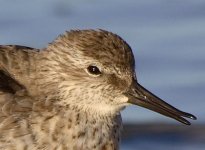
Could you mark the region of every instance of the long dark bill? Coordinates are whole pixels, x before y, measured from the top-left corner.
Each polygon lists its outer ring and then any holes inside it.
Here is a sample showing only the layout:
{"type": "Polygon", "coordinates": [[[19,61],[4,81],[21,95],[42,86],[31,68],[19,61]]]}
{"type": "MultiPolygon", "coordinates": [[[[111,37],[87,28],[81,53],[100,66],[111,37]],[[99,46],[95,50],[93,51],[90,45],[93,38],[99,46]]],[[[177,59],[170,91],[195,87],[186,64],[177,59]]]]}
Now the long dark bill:
{"type": "Polygon", "coordinates": [[[129,101],[128,102],[132,104],[138,105],[159,113],[166,116],[170,117],[177,120],[182,123],[188,125],[192,124],[184,118],[189,118],[195,120],[197,119],[194,115],[181,111],[170,105],[161,99],[150,92],[142,86],[139,83],[135,82],[125,94],[126,95],[129,97],[129,101]]]}

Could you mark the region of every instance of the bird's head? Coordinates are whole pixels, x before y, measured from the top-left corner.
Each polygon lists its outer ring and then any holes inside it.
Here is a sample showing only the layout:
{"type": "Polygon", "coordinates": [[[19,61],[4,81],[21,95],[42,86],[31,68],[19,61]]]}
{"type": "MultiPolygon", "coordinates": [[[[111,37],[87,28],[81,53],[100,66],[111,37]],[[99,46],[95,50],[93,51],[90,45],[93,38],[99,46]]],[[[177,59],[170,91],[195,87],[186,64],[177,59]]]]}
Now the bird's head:
{"type": "Polygon", "coordinates": [[[45,57],[44,59],[46,62],[42,70],[48,74],[44,82],[54,83],[55,87],[51,90],[55,90],[59,98],[56,102],[57,103],[63,106],[70,105],[80,108],[83,110],[92,110],[94,113],[103,115],[116,114],[126,106],[130,104],[138,105],[152,110],[175,119],[186,124],[190,123],[182,117],[186,117],[194,119],[195,117],[190,114],[180,111],[158,98],[140,85],[137,81],[135,73],[135,63],[132,51],[129,45],[119,36],[110,32],[102,30],[77,30],[68,32],[60,36],[45,49],[43,53],[45,57]]]}

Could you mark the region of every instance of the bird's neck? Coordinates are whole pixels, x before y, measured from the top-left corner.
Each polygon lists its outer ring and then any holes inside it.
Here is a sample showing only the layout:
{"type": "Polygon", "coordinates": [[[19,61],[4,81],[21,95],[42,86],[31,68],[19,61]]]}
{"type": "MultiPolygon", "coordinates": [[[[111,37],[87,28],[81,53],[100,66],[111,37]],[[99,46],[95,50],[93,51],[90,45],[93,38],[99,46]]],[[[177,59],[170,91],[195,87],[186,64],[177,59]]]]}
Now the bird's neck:
{"type": "Polygon", "coordinates": [[[39,116],[37,120],[33,120],[33,122],[37,121],[39,123],[34,123],[33,132],[36,133],[36,137],[40,143],[48,143],[52,146],[59,146],[59,147],[63,145],[67,149],[95,149],[99,150],[104,149],[109,150],[118,149],[118,146],[120,138],[121,124],[122,124],[120,115],[112,116],[96,116],[96,114],[93,114],[73,108],[64,108],[57,112],[44,112],[40,114],[34,114],[39,116]],[[42,132],[37,132],[40,130],[42,132]]]}

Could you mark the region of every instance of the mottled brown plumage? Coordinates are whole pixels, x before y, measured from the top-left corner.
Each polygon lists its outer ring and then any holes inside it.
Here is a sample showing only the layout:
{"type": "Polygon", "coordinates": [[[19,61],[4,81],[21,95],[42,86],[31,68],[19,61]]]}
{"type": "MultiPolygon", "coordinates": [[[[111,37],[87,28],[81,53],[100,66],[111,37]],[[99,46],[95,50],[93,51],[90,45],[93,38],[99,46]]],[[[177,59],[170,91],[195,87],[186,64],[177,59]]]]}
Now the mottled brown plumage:
{"type": "Polygon", "coordinates": [[[121,120],[120,111],[130,103],[133,103],[153,110],[175,119],[184,123],[189,124],[183,117],[195,118],[191,115],[180,111],[167,104],[144,89],[137,83],[134,68],[134,58],[131,49],[125,41],[113,33],[102,30],[78,30],[67,32],[60,36],[53,42],[43,49],[39,50],[27,47],[10,45],[4,46],[0,46],[0,150],[98,150],[115,150],[119,149],[120,134],[121,128],[121,120]],[[134,101],[133,97],[139,100],[134,101]],[[164,109],[164,105],[169,106],[164,109]]]}

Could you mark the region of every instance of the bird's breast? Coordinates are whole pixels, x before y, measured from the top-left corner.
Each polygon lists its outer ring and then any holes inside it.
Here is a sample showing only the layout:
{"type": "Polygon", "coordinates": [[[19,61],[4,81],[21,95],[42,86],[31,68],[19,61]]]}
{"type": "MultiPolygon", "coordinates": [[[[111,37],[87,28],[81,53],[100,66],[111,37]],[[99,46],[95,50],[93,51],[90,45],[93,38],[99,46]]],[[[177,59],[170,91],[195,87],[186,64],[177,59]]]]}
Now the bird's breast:
{"type": "Polygon", "coordinates": [[[120,139],[121,123],[121,116],[117,116],[113,118],[94,117],[90,114],[83,113],[79,112],[72,111],[63,113],[62,112],[56,115],[44,117],[37,115],[33,121],[32,130],[34,137],[33,139],[37,139],[34,142],[40,149],[44,147],[48,147],[48,149],[66,149],[73,150],[78,149],[85,150],[89,149],[104,150],[117,150],[120,139]]]}

